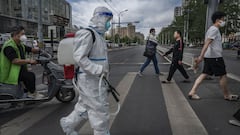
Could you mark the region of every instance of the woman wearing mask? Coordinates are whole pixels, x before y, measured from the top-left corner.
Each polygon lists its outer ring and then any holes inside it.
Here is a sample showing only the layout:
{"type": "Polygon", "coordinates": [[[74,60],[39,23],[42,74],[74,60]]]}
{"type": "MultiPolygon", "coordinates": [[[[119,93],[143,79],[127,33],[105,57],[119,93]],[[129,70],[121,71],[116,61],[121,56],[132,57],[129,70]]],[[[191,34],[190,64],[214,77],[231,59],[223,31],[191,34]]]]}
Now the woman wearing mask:
{"type": "Polygon", "coordinates": [[[154,28],[151,28],[150,31],[150,33],[147,40],[146,49],[144,53],[144,56],[148,57],[147,58],[145,62],[142,66],[139,72],[138,73],[139,76],[143,76],[143,74],[142,74],[145,69],[150,63],[152,60],[154,65],[156,75],[160,75],[159,66],[158,68],[158,63],[156,55],[156,47],[158,44],[156,37],[156,33],[155,35],[156,32],[154,28]]]}

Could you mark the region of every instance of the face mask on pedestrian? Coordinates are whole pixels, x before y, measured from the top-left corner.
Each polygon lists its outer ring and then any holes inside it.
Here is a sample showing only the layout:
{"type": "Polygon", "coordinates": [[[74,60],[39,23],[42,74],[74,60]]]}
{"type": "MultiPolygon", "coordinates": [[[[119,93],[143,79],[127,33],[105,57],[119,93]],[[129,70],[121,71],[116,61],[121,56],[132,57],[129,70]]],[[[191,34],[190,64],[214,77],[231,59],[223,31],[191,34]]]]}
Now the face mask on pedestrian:
{"type": "Polygon", "coordinates": [[[111,26],[111,22],[109,21],[107,21],[105,25],[105,29],[108,30],[109,30],[109,29],[111,26]]]}
{"type": "Polygon", "coordinates": [[[21,37],[20,35],[20,40],[21,42],[25,42],[27,39],[26,35],[22,35],[21,37]]]}
{"type": "Polygon", "coordinates": [[[227,22],[221,20],[219,21],[220,27],[224,27],[226,23],[227,22]]]}
{"type": "Polygon", "coordinates": [[[155,31],[154,31],[151,33],[154,37],[156,35],[155,31]]]}
{"type": "Polygon", "coordinates": [[[177,32],[174,32],[174,39],[177,39],[179,37],[177,32]]]}

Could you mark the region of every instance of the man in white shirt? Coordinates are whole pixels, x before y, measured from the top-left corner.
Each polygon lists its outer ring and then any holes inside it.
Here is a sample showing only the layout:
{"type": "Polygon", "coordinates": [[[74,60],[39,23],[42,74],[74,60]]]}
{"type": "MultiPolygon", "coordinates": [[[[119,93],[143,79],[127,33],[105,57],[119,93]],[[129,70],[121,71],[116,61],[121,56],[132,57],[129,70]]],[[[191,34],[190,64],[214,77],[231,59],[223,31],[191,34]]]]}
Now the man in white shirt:
{"type": "Polygon", "coordinates": [[[215,12],[212,16],[213,25],[209,28],[206,34],[205,39],[205,43],[202,49],[200,56],[196,59],[196,63],[197,65],[203,61],[204,59],[204,68],[202,73],[196,80],[192,89],[189,93],[189,98],[193,100],[199,100],[200,98],[196,93],[197,89],[201,83],[208,75],[213,76],[211,75],[219,76],[220,78],[220,85],[223,91],[224,97],[224,99],[232,101],[233,100],[237,100],[239,96],[235,95],[231,95],[230,92],[227,87],[227,82],[226,69],[224,61],[222,54],[223,49],[222,47],[222,43],[221,34],[219,29],[220,27],[224,27],[226,22],[224,20],[224,16],[225,18],[226,14],[222,12],[215,12]]]}

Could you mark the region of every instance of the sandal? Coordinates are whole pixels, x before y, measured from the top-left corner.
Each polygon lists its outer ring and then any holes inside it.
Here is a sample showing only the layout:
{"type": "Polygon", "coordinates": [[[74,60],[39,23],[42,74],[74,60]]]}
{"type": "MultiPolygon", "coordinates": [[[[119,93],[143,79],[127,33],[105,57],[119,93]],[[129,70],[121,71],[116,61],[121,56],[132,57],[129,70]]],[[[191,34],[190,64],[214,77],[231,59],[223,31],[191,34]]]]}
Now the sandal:
{"type": "Polygon", "coordinates": [[[236,120],[229,120],[229,124],[236,126],[239,126],[240,128],[240,121],[236,120]]]}
{"type": "Polygon", "coordinates": [[[237,95],[230,95],[226,97],[223,99],[230,101],[235,101],[239,100],[239,96],[237,95]]]}
{"type": "Polygon", "coordinates": [[[163,84],[168,84],[172,82],[169,81],[162,81],[163,84]]]}
{"type": "Polygon", "coordinates": [[[188,95],[189,99],[192,100],[200,100],[201,98],[196,94],[192,94],[194,95],[188,95]]]}
{"type": "Polygon", "coordinates": [[[182,83],[191,83],[191,81],[189,80],[183,80],[182,83]]]}

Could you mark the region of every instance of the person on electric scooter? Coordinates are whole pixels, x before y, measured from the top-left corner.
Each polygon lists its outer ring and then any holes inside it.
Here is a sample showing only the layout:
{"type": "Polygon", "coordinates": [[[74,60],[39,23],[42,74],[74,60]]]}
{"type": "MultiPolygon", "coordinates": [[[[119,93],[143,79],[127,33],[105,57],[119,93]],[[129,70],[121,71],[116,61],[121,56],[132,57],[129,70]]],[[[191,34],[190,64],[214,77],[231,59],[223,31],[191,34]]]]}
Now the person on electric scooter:
{"type": "Polygon", "coordinates": [[[20,26],[17,26],[12,29],[11,34],[11,39],[5,42],[2,48],[0,55],[0,83],[10,84],[14,85],[18,85],[21,82],[23,82],[26,88],[26,92],[28,92],[28,97],[31,98],[40,98],[45,97],[36,91],[36,87],[35,82],[36,78],[34,73],[27,70],[27,64],[37,64],[37,60],[26,59],[26,57],[25,53],[27,52],[38,53],[40,49],[35,49],[24,45],[23,42],[27,40],[25,33],[24,27],[20,26]]]}

